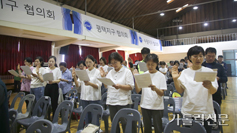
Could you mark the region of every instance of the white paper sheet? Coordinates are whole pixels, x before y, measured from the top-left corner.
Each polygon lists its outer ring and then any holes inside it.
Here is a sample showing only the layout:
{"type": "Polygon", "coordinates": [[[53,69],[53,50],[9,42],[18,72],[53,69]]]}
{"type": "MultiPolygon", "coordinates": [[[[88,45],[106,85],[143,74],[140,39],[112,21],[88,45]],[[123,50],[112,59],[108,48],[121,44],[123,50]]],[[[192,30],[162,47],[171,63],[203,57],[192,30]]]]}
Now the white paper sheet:
{"type": "Polygon", "coordinates": [[[107,78],[97,78],[98,80],[107,85],[111,85],[109,86],[115,85],[115,84],[111,79],[107,78]]]}
{"type": "Polygon", "coordinates": [[[8,70],[8,72],[12,74],[14,76],[18,77],[20,75],[14,70],[8,70]]]}
{"type": "Polygon", "coordinates": [[[139,67],[141,71],[145,71],[144,72],[148,70],[147,67],[146,63],[144,62],[138,62],[139,67]]]}
{"type": "Polygon", "coordinates": [[[212,82],[215,81],[217,73],[216,71],[212,72],[195,72],[194,81],[198,82],[202,82],[207,80],[212,82]]]}
{"type": "Polygon", "coordinates": [[[87,70],[75,70],[75,72],[78,77],[81,81],[90,81],[90,79],[86,71],[87,70]]]}
{"type": "Polygon", "coordinates": [[[54,80],[53,73],[45,73],[43,76],[44,81],[53,81],[54,80]]]}
{"type": "Polygon", "coordinates": [[[31,69],[29,68],[31,67],[25,66],[21,66],[21,68],[25,73],[27,75],[31,75],[32,73],[31,69]]]}
{"type": "Polygon", "coordinates": [[[144,74],[140,74],[134,75],[135,79],[136,82],[139,88],[142,88],[150,86],[152,83],[150,73],[142,73],[144,74]]]}

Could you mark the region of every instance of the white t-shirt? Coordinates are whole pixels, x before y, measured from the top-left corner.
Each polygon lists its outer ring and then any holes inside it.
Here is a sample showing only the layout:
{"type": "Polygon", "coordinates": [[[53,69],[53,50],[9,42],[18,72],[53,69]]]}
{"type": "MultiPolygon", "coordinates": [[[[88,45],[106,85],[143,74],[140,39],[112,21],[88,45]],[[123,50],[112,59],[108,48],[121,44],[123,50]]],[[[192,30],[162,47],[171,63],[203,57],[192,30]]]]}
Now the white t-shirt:
{"type": "Polygon", "coordinates": [[[159,68],[160,73],[161,72],[166,73],[168,69],[166,67],[164,68],[160,67],[162,68],[159,68]]]}
{"type": "Polygon", "coordinates": [[[56,67],[56,68],[52,70],[48,67],[45,69],[45,73],[53,73],[54,80],[58,80],[62,77],[62,73],[60,69],[56,67]]]}
{"type": "MultiPolygon", "coordinates": [[[[132,104],[131,95],[131,90],[127,90],[117,89],[111,86],[108,86],[107,100],[106,103],[108,105],[123,105],[132,104]]],[[[130,70],[123,67],[117,72],[116,73],[115,69],[110,70],[106,77],[106,78],[110,78],[115,84],[128,85],[130,85],[133,89],[134,85],[134,81],[133,76],[130,70]]]]}
{"type": "MultiPolygon", "coordinates": [[[[199,70],[193,70],[189,68],[182,71],[182,72],[179,78],[177,79],[180,81],[181,85],[184,90],[183,100],[182,105],[181,111],[183,115],[188,115],[188,116],[196,114],[204,114],[206,119],[209,115],[215,114],[214,113],[213,105],[212,94],[208,92],[210,91],[202,85],[202,82],[198,82],[194,81],[195,72],[213,72],[213,70],[209,68],[205,67],[202,66],[199,70]]],[[[212,84],[216,89],[218,88],[218,84],[216,79],[212,84]]]]}
{"type": "Polygon", "coordinates": [[[104,72],[108,72],[108,65],[103,65],[105,66],[99,66],[103,68],[104,72]]]}
{"type": "MultiPolygon", "coordinates": [[[[45,82],[41,82],[40,79],[31,75],[31,88],[36,88],[45,86],[42,84],[45,82]]],[[[40,67],[39,70],[39,75],[41,75],[41,77],[44,73],[46,68],[42,67],[40,67]]],[[[32,73],[36,74],[37,76],[36,70],[36,66],[32,71],[32,73]]]]}
{"type": "Polygon", "coordinates": [[[78,79],[79,82],[78,82],[81,87],[81,99],[83,100],[87,100],[92,101],[101,100],[101,89],[102,83],[96,78],[100,78],[101,77],[100,72],[98,69],[94,68],[90,71],[87,69],[86,70],[90,79],[89,83],[90,82],[95,84],[99,87],[98,88],[94,88],[91,86],[90,85],[86,86],[84,82],[85,81],[81,81],[78,79]]]}
{"type": "MultiPolygon", "coordinates": [[[[142,88],[141,103],[140,105],[141,107],[142,108],[154,110],[162,110],[164,109],[163,96],[160,96],[154,91],[150,89],[152,88],[148,87],[146,88],[142,88]]],[[[166,82],[165,75],[158,71],[156,73],[150,74],[151,76],[152,84],[156,86],[159,89],[163,90],[167,90],[167,86],[166,82]]],[[[144,72],[147,73],[149,73],[149,71],[144,72]]]]}

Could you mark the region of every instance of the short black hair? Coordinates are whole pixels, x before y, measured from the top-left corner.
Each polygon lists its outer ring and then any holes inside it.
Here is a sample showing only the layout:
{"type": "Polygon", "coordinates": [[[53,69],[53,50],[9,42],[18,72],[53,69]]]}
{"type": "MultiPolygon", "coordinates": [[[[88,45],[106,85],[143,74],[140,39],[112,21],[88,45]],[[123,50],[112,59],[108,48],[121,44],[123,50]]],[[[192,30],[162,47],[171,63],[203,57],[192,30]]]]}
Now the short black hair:
{"type": "Polygon", "coordinates": [[[210,47],[206,49],[205,54],[210,53],[215,53],[216,56],[216,49],[214,47],[210,47]]]}
{"type": "Polygon", "coordinates": [[[160,61],[160,65],[165,65],[167,64],[163,61],[160,61]]]}
{"type": "Polygon", "coordinates": [[[133,64],[134,63],[130,62],[129,63],[130,68],[133,68],[133,64]]]}
{"type": "Polygon", "coordinates": [[[146,47],[143,47],[141,51],[141,54],[150,54],[150,49],[146,47]]]}
{"type": "Polygon", "coordinates": [[[50,60],[52,57],[55,61],[55,67],[57,67],[56,58],[55,56],[50,56],[48,60],[50,60]]]}
{"type": "Polygon", "coordinates": [[[37,58],[40,62],[42,68],[43,64],[44,66],[44,62],[42,57],[40,56],[39,56],[34,59],[37,60],[37,58]]]}
{"type": "Polygon", "coordinates": [[[151,60],[157,64],[158,65],[159,64],[159,60],[157,55],[155,54],[148,54],[145,59],[145,62],[147,62],[151,60]]]}
{"type": "Polygon", "coordinates": [[[87,55],[85,59],[86,61],[87,58],[92,60],[94,63],[96,61],[97,62],[93,56],[91,55],[87,55]]]}
{"type": "Polygon", "coordinates": [[[174,61],[170,61],[169,63],[172,64],[170,63],[174,63],[174,61]]]}
{"type": "Polygon", "coordinates": [[[111,63],[111,60],[114,59],[115,60],[120,61],[121,65],[123,61],[123,57],[119,54],[120,53],[114,52],[110,54],[109,57],[109,63],[111,63]]]}
{"type": "Polygon", "coordinates": [[[180,66],[180,64],[178,60],[177,60],[175,60],[174,62],[174,66],[177,62],[180,66]]]}
{"type": "Polygon", "coordinates": [[[86,66],[85,62],[82,60],[83,61],[79,61],[77,64],[77,66],[80,66],[80,64],[84,64],[82,65],[86,66]]]}
{"type": "Polygon", "coordinates": [[[188,60],[188,57],[187,56],[183,59],[188,60]]]}
{"type": "Polygon", "coordinates": [[[223,56],[221,55],[219,55],[218,58],[223,58],[223,56]]]}
{"type": "Polygon", "coordinates": [[[104,64],[107,64],[107,62],[105,58],[106,57],[101,57],[100,60],[103,60],[104,64]]]}
{"type": "Polygon", "coordinates": [[[180,62],[185,62],[185,59],[181,59],[180,62]]]}
{"type": "Polygon", "coordinates": [[[23,60],[26,61],[29,63],[32,64],[32,58],[31,57],[27,57],[23,60]]]}
{"type": "Polygon", "coordinates": [[[198,46],[194,46],[190,48],[187,53],[187,56],[190,62],[191,62],[190,57],[193,55],[199,55],[197,54],[202,53],[204,56],[204,49],[202,47],[198,46]]]}
{"type": "Polygon", "coordinates": [[[67,63],[65,62],[60,62],[59,66],[62,66],[67,67],[67,63]]]}

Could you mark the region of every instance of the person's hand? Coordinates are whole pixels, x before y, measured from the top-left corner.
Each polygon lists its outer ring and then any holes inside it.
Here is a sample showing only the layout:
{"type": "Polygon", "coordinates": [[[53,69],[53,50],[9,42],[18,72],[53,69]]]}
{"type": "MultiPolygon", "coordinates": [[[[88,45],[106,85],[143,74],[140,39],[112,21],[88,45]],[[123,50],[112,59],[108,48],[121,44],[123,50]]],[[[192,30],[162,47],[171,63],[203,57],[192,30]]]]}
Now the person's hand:
{"type": "Polygon", "coordinates": [[[76,68],[72,67],[72,76],[73,78],[76,77],[75,69],[76,68]]]}
{"type": "Polygon", "coordinates": [[[25,78],[26,77],[22,75],[18,76],[21,78],[25,78]]]}
{"type": "Polygon", "coordinates": [[[87,81],[84,81],[84,82],[86,86],[91,85],[91,82],[87,81]]]}
{"type": "Polygon", "coordinates": [[[20,64],[18,62],[17,70],[20,70],[20,64]]]}
{"type": "Polygon", "coordinates": [[[172,78],[174,79],[178,79],[181,73],[180,72],[179,74],[178,67],[174,65],[172,69],[172,78]]]}
{"type": "Polygon", "coordinates": [[[217,77],[217,81],[219,81],[219,79],[221,78],[217,77]]]}
{"type": "Polygon", "coordinates": [[[101,66],[100,68],[100,73],[101,77],[105,77],[106,75],[106,74],[103,68],[101,66]]]}
{"type": "Polygon", "coordinates": [[[205,88],[209,89],[212,88],[212,84],[211,81],[203,81],[203,84],[202,84],[205,88]]]}
{"type": "Polygon", "coordinates": [[[39,71],[40,65],[39,63],[36,67],[36,73],[39,74],[39,71]]]}
{"type": "Polygon", "coordinates": [[[32,73],[32,76],[37,77],[37,74],[32,73]]]}
{"type": "Polygon", "coordinates": [[[49,84],[53,84],[53,81],[49,81],[49,84]]]}
{"type": "Polygon", "coordinates": [[[118,84],[112,86],[115,88],[118,89],[120,88],[120,85],[118,84]]]}
{"type": "Polygon", "coordinates": [[[157,89],[155,85],[151,85],[147,87],[152,87],[150,88],[154,91],[156,91],[156,89],[157,89]]]}
{"type": "Polygon", "coordinates": [[[138,70],[136,68],[133,72],[133,75],[139,74],[138,70]]]}

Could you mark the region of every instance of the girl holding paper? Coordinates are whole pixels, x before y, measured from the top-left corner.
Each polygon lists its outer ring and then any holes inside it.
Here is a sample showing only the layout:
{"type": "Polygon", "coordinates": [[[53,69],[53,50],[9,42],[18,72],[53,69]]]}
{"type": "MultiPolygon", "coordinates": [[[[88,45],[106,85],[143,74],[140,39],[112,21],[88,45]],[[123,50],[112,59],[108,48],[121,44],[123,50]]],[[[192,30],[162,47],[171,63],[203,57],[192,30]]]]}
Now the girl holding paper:
{"type": "Polygon", "coordinates": [[[152,133],[152,123],[151,119],[153,118],[154,127],[155,129],[155,133],[162,133],[163,130],[162,125],[162,121],[164,106],[163,100],[164,90],[167,90],[166,79],[164,74],[160,72],[156,69],[159,63],[158,56],[155,54],[148,54],[145,59],[146,64],[148,69],[149,70],[144,73],[145,74],[149,73],[151,77],[151,81],[152,83],[151,85],[144,88],[139,88],[136,82],[135,86],[136,91],[138,94],[141,90],[142,91],[141,102],[140,104],[142,111],[144,126],[144,132],[147,133],[152,133]]]}
{"type": "Polygon", "coordinates": [[[55,56],[50,56],[48,62],[48,66],[49,64],[48,68],[45,69],[45,73],[53,73],[53,79],[55,80],[51,81],[48,81],[46,86],[45,88],[44,95],[47,96],[51,97],[52,108],[53,112],[53,117],[54,115],[54,114],[58,105],[59,89],[58,83],[60,82],[60,78],[62,77],[62,73],[58,67],[57,69],[56,58],[55,56]]]}
{"type": "MultiPolygon", "coordinates": [[[[32,75],[26,75],[24,71],[21,73],[20,66],[18,63],[18,72],[20,76],[19,77],[23,79],[21,85],[21,91],[25,92],[26,95],[30,93],[30,88],[31,80],[30,76],[32,75]]],[[[35,68],[32,66],[32,59],[30,57],[26,57],[24,60],[24,65],[30,67],[31,71],[35,68]]]]}
{"type": "Polygon", "coordinates": [[[42,76],[44,73],[45,68],[43,68],[43,63],[44,65],[43,58],[39,56],[38,58],[37,56],[34,63],[36,67],[33,69],[31,79],[31,86],[30,93],[35,95],[36,103],[43,95],[44,97],[44,87],[43,83],[44,81],[42,76]]]}
{"type": "MultiPolygon", "coordinates": [[[[100,71],[94,67],[95,65],[95,59],[92,55],[88,55],[85,59],[85,63],[87,67],[86,71],[90,80],[91,81],[80,81],[80,79],[77,80],[75,72],[75,70],[73,70],[72,75],[73,75],[76,86],[77,87],[81,86],[81,90],[80,103],[82,105],[83,109],[88,105],[91,104],[99,104],[99,103],[101,99],[101,87],[102,83],[96,78],[100,78],[100,71]]],[[[91,114],[87,114],[85,121],[86,125],[87,124],[92,122],[92,118],[91,114]]],[[[99,118],[97,121],[97,125],[99,126],[99,118]]]]}
{"type": "MultiPolygon", "coordinates": [[[[128,104],[132,104],[131,95],[131,90],[132,90],[134,86],[134,82],[132,72],[128,69],[122,66],[123,59],[121,55],[116,52],[114,52],[109,55],[109,63],[111,63],[114,68],[115,69],[110,70],[106,77],[107,78],[111,79],[115,84],[116,85],[110,86],[105,85],[105,88],[108,88],[107,96],[107,100],[106,103],[109,107],[111,120],[112,121],[116,113],[121,109],[126,108],[130,108],[130,105],[128,104]]],[[[123,131],[125,131],[125,128],[126,122],[123,118],[121,121],[122,123],[123,131]]],[[[104,69],[100,69],[101,71],[101,76],[104,77],[106,73],[102,70],[104,69]]],[[[116,131],[116,133],[120,133],[120,129],[118,124],[117,126],[116,131]]],[[[136,132],[136,124],[133,124],[133,132],[136,132]]]]}
{"type": "Polygon", "coordinates": [[[100,69],[103,68],[103,69],[107,74],[108,70],[108,65],[106,65],[107,61],[106,61],[105,57],[101,57],[99,61],[100,63],[100,69]]]}
{"type": "Polygon", "coordinates": [[[213,94],[217,91],[218,86],[217,79],[213,82],[209,81],[198,82],[194,81],[195,72],[213,72],[213,70],[209,68],[205,67],[202,66],[202,65],[204,58],[204,51],[202,47],[198,46],[195,46],[190,48],[187,54],[187,56],[192,65],[191,67],[182,71],[182,73],[178,73],[178,67],[176,66],[175,65],[172,69],[172,75],[174,82],[175,87],[176,89],[180,94],[184,92],[182,105],[181,112],[184,116],[185,117],[190,117],[192,118],[198,115],[204,115],[204,126],[207,132],[207,133],[211,133],[212,128],[211,124],[210,126],[207,124],[213,121],[211,119],[205,120],[207,119],[209,115],[213,115],[214,113],[212,95],[213,94]]]}

